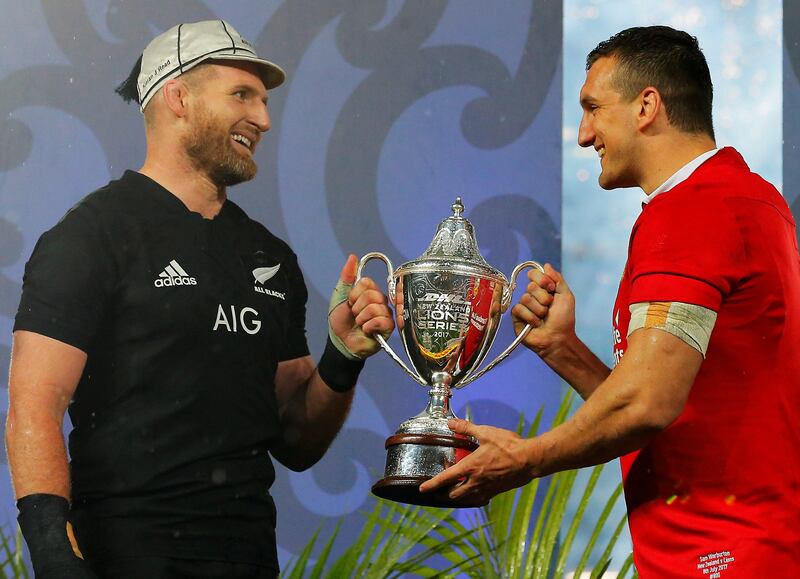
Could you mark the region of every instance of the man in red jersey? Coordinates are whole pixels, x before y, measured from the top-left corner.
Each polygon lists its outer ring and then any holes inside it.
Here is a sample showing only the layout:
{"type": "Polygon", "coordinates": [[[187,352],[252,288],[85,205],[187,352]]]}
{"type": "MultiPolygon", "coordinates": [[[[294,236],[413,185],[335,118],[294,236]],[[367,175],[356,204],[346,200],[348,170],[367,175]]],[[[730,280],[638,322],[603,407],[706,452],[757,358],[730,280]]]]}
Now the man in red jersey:
{"type": "Polygon", "coordinates": [[[586,466],[621,457],[635,562],[644,578],[755,578],[800,576],[800,268],[795,223],[785,201],[774,187],[752,172],[734,148],[716,148],[712,124],[712,86],[706,62],[694,37],[664,26],[628,29],[599,44],[587,57],[587,77],[579,98],[583,109],[578,144],[597,149],[602,169],[599,182],[604,189],[637,186],[648,196],[631,234],[628,257],[613,312],[616,366],[611,371],[575,335],[574,298],[560,273],[548,266],[545,275],[532,271],[528,292],[513,309],[517,332],[526,322],[537,326],[523,342],[578,391],[586,401],[568,422],[537,438],[524,440],[505,430],[453,420],[452,429],[478,438],[482,446],[469,457],[423,486],[424,491],[455,484],[449,496],[475,502],[559,470],[586,466]]]}

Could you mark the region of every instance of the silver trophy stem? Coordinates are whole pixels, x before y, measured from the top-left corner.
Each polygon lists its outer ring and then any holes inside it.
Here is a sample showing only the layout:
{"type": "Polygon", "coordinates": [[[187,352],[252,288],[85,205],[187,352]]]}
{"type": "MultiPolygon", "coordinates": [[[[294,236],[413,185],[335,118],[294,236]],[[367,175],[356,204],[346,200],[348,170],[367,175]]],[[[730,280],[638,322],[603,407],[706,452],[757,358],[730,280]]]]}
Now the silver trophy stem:
{"type": "Polygon", "coordinates": [[[450,399],[451,395],[450,388],[452,378],[447,372],[434,372],[432,375],[432,386],[429,392],[429,402],[424,414],[431,418],[438,419],[448,419],[455,416],[450,407],[450,399]]]}

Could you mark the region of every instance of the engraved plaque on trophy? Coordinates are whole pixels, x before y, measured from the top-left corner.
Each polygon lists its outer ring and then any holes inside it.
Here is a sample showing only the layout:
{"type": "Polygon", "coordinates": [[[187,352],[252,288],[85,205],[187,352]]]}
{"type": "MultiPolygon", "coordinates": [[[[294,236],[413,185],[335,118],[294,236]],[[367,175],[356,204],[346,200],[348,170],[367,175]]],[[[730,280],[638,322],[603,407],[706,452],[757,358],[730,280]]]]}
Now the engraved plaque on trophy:
{"type": "Polygon", "coordinates": [[[454,417],[450,404],[452,389],[460,389],[477,379],[507,357],[531,329],[528,325],[499,356],[483,368],[478,369],[493,343],[501,320],[511,301],[517,275],[526,267],[543,268],[537,262],[527,261],[517,265],[509,279],[486,262],[479,252],[473,226],[463,215],[461,198],[452,205],[453,214],[441,222],[430,246],[418,259],[405,263],[395,270],[389,258],[380,252],[371,252],[361,257],[357,275],[359,279],[366,263],[374,258],[384,261],[390,274],[387,280],[389,301],[395,309],[396,323],[405,352],[413,370],[394,352],[382,336],[377,337],[381,346],[416,382],[429,390],[429,403],[421,413],[402,423],[397,432],[386,440],[387,457],[384,477],[371,488],[378,497],[405,503],[442,507],[479,505],[453,504],[444,493],[422,494],[417,490],[420,484],[465,457],[478,447],[476,439],[455,433],[446,426],[448,419],[454,417]]]}

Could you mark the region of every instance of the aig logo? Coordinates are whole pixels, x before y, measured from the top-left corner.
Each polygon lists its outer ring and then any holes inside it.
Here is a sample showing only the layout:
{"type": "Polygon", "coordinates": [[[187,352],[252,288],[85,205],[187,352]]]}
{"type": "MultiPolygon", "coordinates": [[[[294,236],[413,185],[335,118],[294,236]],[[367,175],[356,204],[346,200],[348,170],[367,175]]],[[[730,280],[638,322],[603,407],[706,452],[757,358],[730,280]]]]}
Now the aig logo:
{"type": "Polygon", "coordinates": [[[253,335],[260,331],[262,323],[258,318],[258,312],[254,308],[248,307],[241,308],[238,312],[235,306],[231,305],[228,310],[220,304],[217,311],[216,318],[212,331],[223,330],[236,333],[241,329],[248,334],[253,335]]]}

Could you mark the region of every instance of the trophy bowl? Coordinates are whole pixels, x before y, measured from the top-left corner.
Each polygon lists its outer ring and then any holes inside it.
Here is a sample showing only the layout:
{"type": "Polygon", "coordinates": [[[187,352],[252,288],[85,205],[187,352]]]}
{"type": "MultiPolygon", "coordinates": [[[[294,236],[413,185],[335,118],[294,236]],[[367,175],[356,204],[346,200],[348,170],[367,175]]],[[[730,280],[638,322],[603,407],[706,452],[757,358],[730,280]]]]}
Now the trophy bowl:
{"type": "Polygon", "coordinates": [[[420,258],[405,263],[395,270],[389,258],[378,252],[371,252],[361,257],[357,275],[360,279],[364,264],[373,259],[385,261],[389,274],[387,281],[389,299],[395,309],[396,323],[404,350],[413,370],[393,351],[382,336],[376,337],[382,348],[419,384],[429,389],[429,403],[422,412],[402,423],[396,433],[386,440],[387,457],[384,477],[372,487],[372,492],[379,497],[400,502],[426,506],[449,507],[481,506],[451,502],[446,492],[427,494],[419,493],[419,485],[465,457],[479,447],[474,438],[454,433],[447,425],[448,419],[455,417],[450,406],[451,390],[462,388],[484,374],[508,356],[530,330],[528,325],[498,357],[482,369],[478,369],[493,344],[502,316],[510,304],[517,275],[526,267],[543,268],[537,262],[527,261],[517,265],[510,280],[485,261],[479,252],[473,226],[463,215],[464,206],[458,197],[452,207],[453,215],[442,221],[432,242],[420,258]]]}

